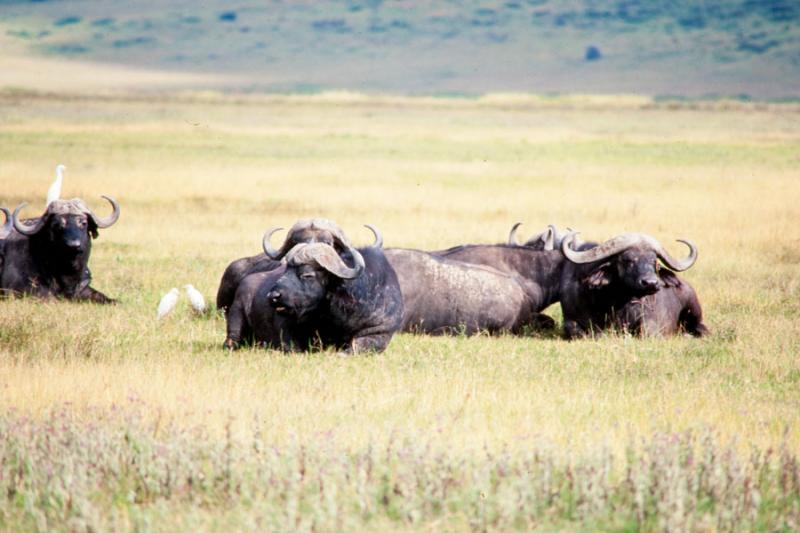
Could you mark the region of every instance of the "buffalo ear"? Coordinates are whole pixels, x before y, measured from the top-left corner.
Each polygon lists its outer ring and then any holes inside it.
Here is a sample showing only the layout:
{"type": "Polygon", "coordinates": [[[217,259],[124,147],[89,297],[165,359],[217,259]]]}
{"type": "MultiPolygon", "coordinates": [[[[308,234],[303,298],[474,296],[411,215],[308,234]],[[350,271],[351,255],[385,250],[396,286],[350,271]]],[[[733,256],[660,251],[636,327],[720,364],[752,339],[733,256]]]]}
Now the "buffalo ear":
{"type": "Polygon", "coordinates": [[[93,217],[88,217],[88,229],[90,236],[94,239],[98,238],[99,234],[97,225],[92,218],[93,217]]]}
{"type": "Polygon", "coordinates": [[[612,272],[611,274],[612,267],[611,263],[603,263],[587,275],[582,281],[586,287],[592,290],[598,290],[610,284],[612,280],[612,272]]]}
{"type": "Polygon", "coordinates": [[[677,287],[680,285],[680,281],[675,273],[665,268],[661,268],[658,273],[659,277],[663,283],[665,287],[677,287]]]}

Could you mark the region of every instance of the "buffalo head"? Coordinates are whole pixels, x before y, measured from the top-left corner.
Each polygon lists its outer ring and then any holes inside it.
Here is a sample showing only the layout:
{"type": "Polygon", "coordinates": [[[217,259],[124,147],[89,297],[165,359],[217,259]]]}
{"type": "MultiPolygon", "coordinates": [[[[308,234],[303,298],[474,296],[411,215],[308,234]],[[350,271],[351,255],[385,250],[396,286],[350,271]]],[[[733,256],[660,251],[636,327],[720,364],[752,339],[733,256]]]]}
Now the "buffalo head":
{"type": "Polygon", "coordinates": [[[330,220],[322,218],[314,218],[310,219],[302,219],[295,223],[289,231],[283,244],[279,250],[275,250],[270,243],[271,236],[283,228],[272,228],[265,233],[262,243],[265,254],[273,260],[280,260],[296,245],[302,243],[323,243],[332,247],[340,254],[353,248],[350,242],[336,223],[330,220]]]}
{"type": "MultiPolygon", "coordinates": [[[[294,317],[301,322],[318,308],[327,295],[329,286],[339,280],[349,280],[360,276],[364,270],[365,264],[363,257],[359,251],[351,247],[348,252],[353,261],[353,267],[348,266],[333,246],[326,243],[298,243],[284,256],[284,262],[288,265],[286,271],[277,281],[267,297],[271,306],[280,314],[294,317]]],[[[366,225],[375,235],[375,247],[382,247],[382,238],[379,231],[372,226],[366,225]]]]}
{"type": "Polygon", "coordinates": [[[102,196],[111,203],[113,210],[112,214],[106,218],[97,217],[86,205],[82,200],[76,198],[71,200],[55,200],[48,205],[44,213],[29,224],[20,220],[19,213],[28,204],[24,203],[15,209],[11,217],[14,228],[20,233],[31,238],[41,239],[46,242],[54,257],[65,258],[77,268],[82,267],[90,252],[91,246],[91,238],[98,238],[98,229],[107,228],[118,220],[120,212],[119,206],[116,201],[109,197],[102,196]]]}
{"type": "Polygon", "coordinates": [[[659,273],[658,260],[672,271],[682,271],[691,267],[695,262],[698,255],[696,246],[688,240],[678,240],[688,246],[690,250],[689,256],[681,260],[674,259],[657,240],[650,236],[636,233],[626,233],[613,238],[597,246],[584,251],[575,251],[572,246],[575,235],[568,235],[562,243],[562,251],[567,259],[574,263],[583,264],[592,264],[590,271],[581,281],[590,289],[598,289],[613,285],[624,289],[632,295],[645,295],[654,293],[664,286],[659,273]]]}

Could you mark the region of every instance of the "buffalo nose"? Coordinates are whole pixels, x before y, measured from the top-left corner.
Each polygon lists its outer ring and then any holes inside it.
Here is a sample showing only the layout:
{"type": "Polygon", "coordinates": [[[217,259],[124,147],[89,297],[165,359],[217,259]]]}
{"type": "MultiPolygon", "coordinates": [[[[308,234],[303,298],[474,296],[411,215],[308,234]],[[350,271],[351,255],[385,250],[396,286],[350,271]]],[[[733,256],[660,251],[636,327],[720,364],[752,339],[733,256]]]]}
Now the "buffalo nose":
{"type": "Polygon", "coordinates": [[[267,298],[269,301],[274,303],[278,302],[282,294],[278,291],[273,290],[268,293],[267,298]]]}
{"type": "Polygon", "coordinates": [[[77,249],[81,247],[81,241],[78,239],[70,239],[65,242],[65,245],[69,248],[77,249]]]}
{"type": "Polygon", "coordinates": [[[640,284],[642,288],[649,289],[653,289],[658,287],[659,283],[658,279],[656,278],[644,278],[640,280],[640,284]]]}

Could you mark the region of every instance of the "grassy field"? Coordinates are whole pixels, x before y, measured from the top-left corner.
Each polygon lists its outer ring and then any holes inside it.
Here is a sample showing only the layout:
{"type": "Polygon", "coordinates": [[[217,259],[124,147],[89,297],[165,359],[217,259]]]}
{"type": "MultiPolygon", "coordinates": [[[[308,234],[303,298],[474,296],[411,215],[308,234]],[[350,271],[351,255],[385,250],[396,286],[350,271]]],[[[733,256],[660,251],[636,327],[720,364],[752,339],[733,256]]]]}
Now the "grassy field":
{"type": "Polygon", "coordinates": [[[39,214],[57,163],[67,164],[63,197],[80,196],[101,214],[108,212],[100,193],[119,199],[123,217],[96,240],[91,261],[94,287],[121,301],[115,308],[24,299],[0,301],[0,496],[0,528],[287,529],[525,528],[562,529],[792,529],[800,525],[800,228],[800,107],[741,103],[659,104],[644,98],[545,98],[505,95],[475,99],[395,98],[343,95],[235,97],[211,94],[81,97],[7,91],[0,94],[0,206],[30,202],[25,214],[39,214]],[[171,287],[193,282],[212,302],[220,276],[230,260],[259,252],[263,230],[309,216],[332,217],[358,243],[372,242],[364,222],[380,227],[387,245],[436,248],[462,243],[502,242],[516,220],[532,235],[549,223],[579,228],[587,239],[601,240],[628,230],[650,233],[680,254],[675,238],[691,238],[700,248],[700,260],[685,276],[697,289],[713,334],[709,339],[640,340],[621,335],[570,343],[553,336],[518,338],[396,336],[385,354],[342,359],[331,353],[290,356],[263,350],[222,351],[226,323],[220,316],[194,317],[185,302],[162,324],[155,321],[157,300],[171,287]]]}

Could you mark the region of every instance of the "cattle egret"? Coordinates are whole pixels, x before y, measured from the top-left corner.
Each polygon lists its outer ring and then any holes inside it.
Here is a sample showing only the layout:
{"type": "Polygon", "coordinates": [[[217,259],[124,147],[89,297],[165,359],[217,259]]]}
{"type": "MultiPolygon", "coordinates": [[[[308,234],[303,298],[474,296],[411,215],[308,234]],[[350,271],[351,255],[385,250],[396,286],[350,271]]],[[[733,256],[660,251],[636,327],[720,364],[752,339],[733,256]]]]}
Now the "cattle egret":
{"type": "Polygon", "coordinates": [[[192,307],[197,314],[203,314],[206,310],[206,305],[205,300],[202,294],[191,284],[186,284],[184,287],[192,307]]]}
{"type": "Polygon", "coordinates": [[[177,303],[179,296],[179,292],[177,288],[172,288],[169,292],[164,295],[160,301],[157,310],[157,319],[161,319],[165,316],[170,313],[177,303]]]}
{"type": "Polygon", "coordinates": [[[56,168],[56,178],[48,190],[46,202],[46,207],[52,202],[59,199],[61,197],[61,193],[63,178],[63,172],[67,169],[63,164],[59,164],[56,168]]]}

